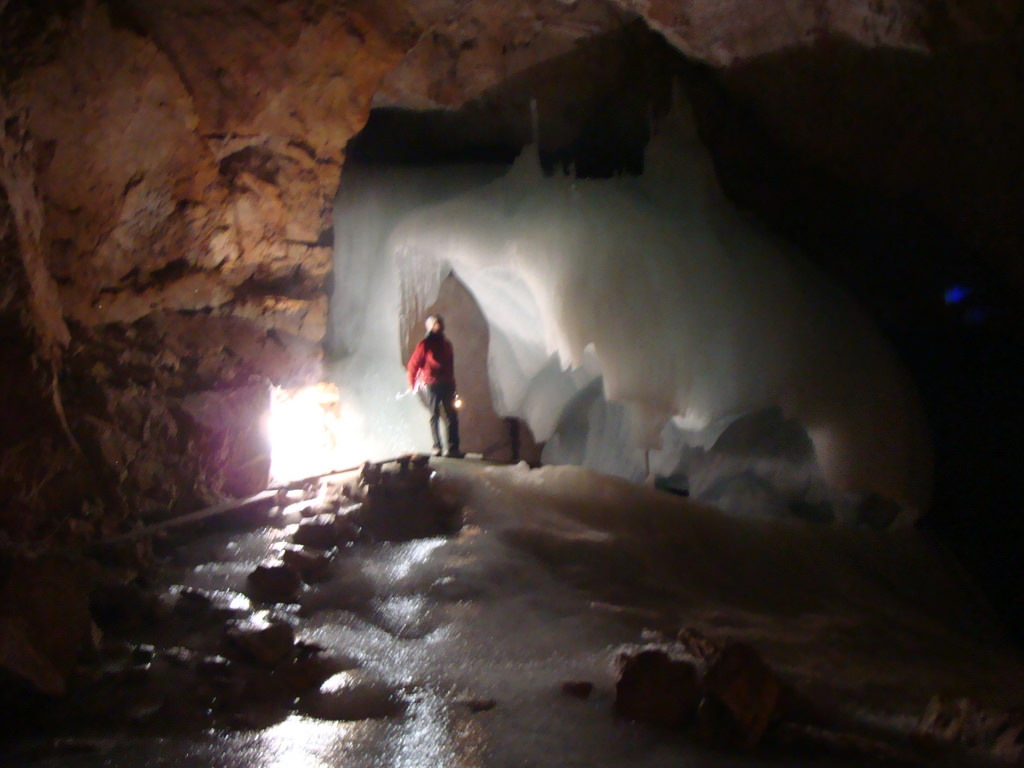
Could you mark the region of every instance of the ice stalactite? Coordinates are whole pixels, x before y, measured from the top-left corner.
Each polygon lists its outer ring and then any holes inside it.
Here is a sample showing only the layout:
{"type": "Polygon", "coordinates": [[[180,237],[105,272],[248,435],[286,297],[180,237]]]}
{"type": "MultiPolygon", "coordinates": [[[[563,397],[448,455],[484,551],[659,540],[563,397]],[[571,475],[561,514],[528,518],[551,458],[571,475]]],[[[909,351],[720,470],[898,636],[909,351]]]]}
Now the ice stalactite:
{"type": "Polygon", "coordinates": [[[535,151],[527,149],[507,172],[493,179],[493,171],[403,171],[401,186],[394,178],[352,188],[353,199],[341,204],[338,276],[347,284],[335,293],[336,337],[350,353],[352,336],[382,352],[380,364],[395,376],[390,391],[400,385],[398,330],[419,319],[401,316],[400,307],[412,313],[432,302],[442,276],[452,269],[474,295],[487,318],[491,334],[489,366],[496,410],[526,419],[538,440],[549,440],[546,461],[577,461],[628,477],[651,471],[694,473],[704,489],[715,488],[715,472],[753,473],[770,485],[779,483],[779,456],[756,456],[758,439],[739,441],[748,447],[715,453],[715,442],[731,422],[744,415],[775,412],[778,418],[756,421],[770,431],[795,422],[805,430],[814,452],[786,464],[788,493],[879,493],[916,511],[925,503],[930,480],[927,439],[917,395],[894,355],[861,310],[800,257],[744,217],[721,193],[709,158],[684,110],[675,109],[650,144],[644,175],[603,180],[543,175],[535,151]],[[394,196],[368,216],[376,196],[394,196]]]}

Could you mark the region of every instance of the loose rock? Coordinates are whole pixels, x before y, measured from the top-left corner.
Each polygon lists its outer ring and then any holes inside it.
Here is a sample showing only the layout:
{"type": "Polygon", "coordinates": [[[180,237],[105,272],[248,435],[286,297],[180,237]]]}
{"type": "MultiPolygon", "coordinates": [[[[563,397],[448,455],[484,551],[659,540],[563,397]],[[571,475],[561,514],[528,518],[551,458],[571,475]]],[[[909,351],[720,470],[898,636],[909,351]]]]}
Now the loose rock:
{"type": "Polygon", "coordinates": [[[663,649],[649,649],[620,657],[621,671],[616,687],[615,711],[621,717],[658,726],[674,728],[682,726],[692,719],[697,709],[699,698],[697,669],[690,662],[671,658],[663,649]]]}
{"type": "Polygon", "coordinates": [[[782,688],[781,682],[753,648],[744,644],[734,644],[725,647],[712,662],[703,681],[704,695],[699,714],[699,731],[708,742],[727,746],[753,747],[759,743],[770,723],[777,714],[782,688]]]}
{"type": "Polygon", "coordinates": [[[265,562],[257,567],[247,578],[248,588],[254,598],[272,602],[290,602],[297,596],[302,587],[302,582],[300,574],[290,566],[279,560],[265,562]]]}
{"type": "Polygon", "coordinates": [[[284,622],[272,621],[270,623],[248,622],[234,625],[227,630],[226,636],[230,647],[239,651],[244,659],[264,667],[274,667],[291,655],[294,647],[294,631],[290,625],[284,622]]]}
{"type": "Polygon", "coordinates": [[[315,583],[325,581],[330,577],[329,571],[331,562],[324,554],[313,552],[303,549],[290,549],[284,551],[281,556],[282,562],[299,573],[302,579],[307,583],[315,583]]]}
{"type": "Polygon", "coordinates": [[[294,543],[317,549],[326,550],[331,548],[337,544],[339,539],[335,514],[325,513],[302,519],[292,537],[294,543]]]}
{"type": "Polygon", "coordinates": [[[322,684],[319,690],[300,699],[298,707],[301,712],[312,717],[327,720],[350,721],[369,719],[381,719],[400,716],[406,711],[407,705],[397,690],[380,681],[369,679],[358,673],[342,672],[331,677],[322,684]]]}

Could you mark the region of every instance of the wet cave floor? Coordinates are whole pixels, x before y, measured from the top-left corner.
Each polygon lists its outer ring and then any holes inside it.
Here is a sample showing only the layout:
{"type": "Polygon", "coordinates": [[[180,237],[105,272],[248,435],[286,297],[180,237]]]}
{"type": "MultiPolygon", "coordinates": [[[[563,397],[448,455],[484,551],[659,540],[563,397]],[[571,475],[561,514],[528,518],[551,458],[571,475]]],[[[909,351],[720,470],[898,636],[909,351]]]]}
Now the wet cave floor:
{"type": "Polygon", "coordinates": [[[393,487],[388,508],[342,496],[340,482],[359,500],[352,476],[242,523],[230,519],[160,544],[157,566],[107,609],[103,640],[67,700],[46,705],[46,718],[0,749],[0,764],[47,767],[178,766],[281,768],[341,766],[544,766],[961,765],[992,756],[920,737],[922,719],[935,694],[1004,711],[1020,705],[1024,668],[957,569],[911,530],[886,533],[738,518],[678,498],[575,468],[494,467],[468,461],[436,460],[419,474],[430,496],[393,487]],[[712,644],[743,643],[757,650],[784,683],[834,726],[828,744],[766,738],[756,749],[708,744],[691,728],[665,729],[615,716],[617,658],[635,644],[671,648],[681,629],[712,644]]]}

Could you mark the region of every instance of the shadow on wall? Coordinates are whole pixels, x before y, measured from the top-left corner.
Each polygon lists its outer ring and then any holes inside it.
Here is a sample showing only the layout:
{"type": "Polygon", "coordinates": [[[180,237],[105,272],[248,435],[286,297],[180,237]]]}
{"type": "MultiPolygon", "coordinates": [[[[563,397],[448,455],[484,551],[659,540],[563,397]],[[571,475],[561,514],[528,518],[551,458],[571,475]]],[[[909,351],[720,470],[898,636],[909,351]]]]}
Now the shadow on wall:
{"type": "MultiPolygon", "coordinates": [[[[455,348],[456,378],[463,405],[460,411],[460,430],[463,450],[482,453],[487,460],[503,462],[524,460],[533,465],[539,464],[543,444],[537,444],[528,425],[520,419],[502,417],[494,411],[488,367],[489,331],[485,317],[476,300],[461,281],[452,272],[442,282],[436,301],[425,310],[424,317],[437,313],[445,318],[446,333],[455,348]]],[[[420,322],[405,329],[402,360],[407,360],[422,335],[420,322]]]]}

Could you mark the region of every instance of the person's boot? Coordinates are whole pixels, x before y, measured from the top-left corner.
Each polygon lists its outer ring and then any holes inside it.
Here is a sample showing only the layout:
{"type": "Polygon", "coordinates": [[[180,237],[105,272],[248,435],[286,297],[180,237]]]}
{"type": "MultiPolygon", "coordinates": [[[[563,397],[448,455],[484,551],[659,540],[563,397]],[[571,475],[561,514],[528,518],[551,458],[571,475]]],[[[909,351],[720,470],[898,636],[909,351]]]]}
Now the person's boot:
{"type": "Polygon", "coordinates": [[[465,453],[461,451],[458,447],[452,447],[445,453],[445,457],[452,458],[464,458],[465,453]]]}

